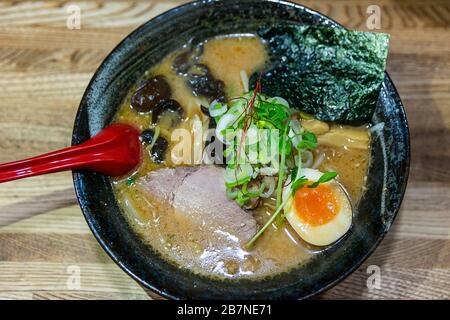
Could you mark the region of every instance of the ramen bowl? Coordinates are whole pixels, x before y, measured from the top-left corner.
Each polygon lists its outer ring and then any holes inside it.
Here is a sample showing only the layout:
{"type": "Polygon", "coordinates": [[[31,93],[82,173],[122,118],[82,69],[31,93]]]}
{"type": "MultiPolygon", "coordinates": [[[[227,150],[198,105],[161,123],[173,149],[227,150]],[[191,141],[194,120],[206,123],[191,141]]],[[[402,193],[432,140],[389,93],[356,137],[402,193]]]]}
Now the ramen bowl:
{"type": "MultiPolygon", "coordinates": [[[[336,244],[324,249],[311,261],[288,271],[259,279],[219,279],[193,273],[170,262],[142,240],[132,229],[122,213],[114,194],[111,179],[101,174],[92,172],[73,172],[74,184],[79,203],[89,226],[102,247],[121,268],[140,284],[164,297],[174,299],[302,299],[311,297],[333,286],[353,272],[373,252],[390,228],[399,209],[405,190],[408,176],[410,153],[408,124],[401,101],[392,81],[386,73],[372,123],[374,129],[371,138],[371,159],[367,177],[366,190],[355,210],[353,225],[345,237],[336,244]]],[[[203,39],[225,34],[237,34],[254,33],[259,26],[275,23],[293,23],[303,25],[321,25],[342,28],[339,24],[317,12],[293,3],[255,0],[230,0],[226,1],[198,1],[175,8],[158,16],[141,26],[124,39],[109,55],[100,66],[86,89],[76,117],[73,133],[73,146],[86,141],[111,123],[118,109],[135,83],[143,76],[144,72],[160,61],[170,52],[186,43],[193,37],[203,39]]]]}

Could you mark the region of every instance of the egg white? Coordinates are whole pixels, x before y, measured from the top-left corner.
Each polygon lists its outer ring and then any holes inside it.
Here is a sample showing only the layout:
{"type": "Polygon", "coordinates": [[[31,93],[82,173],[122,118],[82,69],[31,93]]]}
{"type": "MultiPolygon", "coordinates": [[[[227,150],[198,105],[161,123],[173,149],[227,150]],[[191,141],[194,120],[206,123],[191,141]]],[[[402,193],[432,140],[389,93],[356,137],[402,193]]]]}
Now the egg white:
{"type": "MultiPolygon", "coordinates": [[[[296,211],[292,195],[290,193],[290,189],[288,186],[284,191],[284,196],[288,196],[290,198],[284,208],[286,218],[293,228],[304,241],[317,246],[323,246],[331,244],[339,239],[350,229],[352,222],[352,207],[349,198],[341,185],[333,180],[327,183],[332,189],[339,205],[339,211],[333,219],[323,225],[317,226],[310,225],[300,219],[296,211]]],[[[321,177],[323,173],[314,169],[302,169],[300,176],[304,176],[311,181],[316,181],[321,177]]]]}

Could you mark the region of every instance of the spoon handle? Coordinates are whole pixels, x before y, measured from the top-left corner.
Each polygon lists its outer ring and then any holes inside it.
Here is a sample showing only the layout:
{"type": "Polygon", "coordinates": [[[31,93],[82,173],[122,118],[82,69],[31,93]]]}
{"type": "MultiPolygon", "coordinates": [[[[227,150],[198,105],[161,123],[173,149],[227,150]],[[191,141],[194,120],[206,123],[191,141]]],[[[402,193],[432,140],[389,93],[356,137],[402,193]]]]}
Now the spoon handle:
{"type": "Polygon", "coordinates": [[[86,169],[100,172],[112,176],[118,176],[123,175],[135,168],[140,160],[140,151],[139,132],[133,128],[125,125],[113,125],[101,131],[101,132],[93,138],[82,144],[28,159],[12,162],[0,165],[0,183],[40,175],[69,170],[82,170],[86,169]]]}

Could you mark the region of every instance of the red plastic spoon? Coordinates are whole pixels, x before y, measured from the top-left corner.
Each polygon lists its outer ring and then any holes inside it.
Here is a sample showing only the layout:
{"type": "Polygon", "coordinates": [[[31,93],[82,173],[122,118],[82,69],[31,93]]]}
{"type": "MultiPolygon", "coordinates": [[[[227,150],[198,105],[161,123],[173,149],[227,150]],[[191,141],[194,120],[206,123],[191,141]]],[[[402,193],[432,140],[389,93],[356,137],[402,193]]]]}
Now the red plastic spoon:
{"type": "Polygon", "coordinates": [[[140,134],[138,130],[128,125],[122,124],[114,124],[104,129],[94,137],[82,144],[28,159],[4,164],[0,165],[0,183],[24,178],[39,175],[68,170],[91,170],[103,173],[112,176],[120,176],[130,172],[137,167],[141,159],[141,149],[140,134]]]}

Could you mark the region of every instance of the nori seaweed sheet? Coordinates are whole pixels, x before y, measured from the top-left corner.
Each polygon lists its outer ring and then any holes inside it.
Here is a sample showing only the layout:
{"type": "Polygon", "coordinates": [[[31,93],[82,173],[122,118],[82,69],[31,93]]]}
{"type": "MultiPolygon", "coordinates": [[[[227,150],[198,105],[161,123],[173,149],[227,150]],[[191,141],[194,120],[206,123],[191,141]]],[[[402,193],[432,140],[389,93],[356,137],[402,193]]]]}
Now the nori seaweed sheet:
{"type": "MultiPolygon", "coordinates": [[[[258,35],[267,43],[270,56],[269,69],[263,71],[262,84],[263,92],[271,96],[280,96],[286,99],[293,107],[311,114],[321,120],[348,123],[358,123],[369,122],[374,112],[383,80],[388,51],[389,34],[354,31],[331,27],[303,26],[285,24],[262,28],[258,30],[258,35]]],[[[254,85],[258,77],[257,72],[251,76],[251,84],[254,85]]]]}

